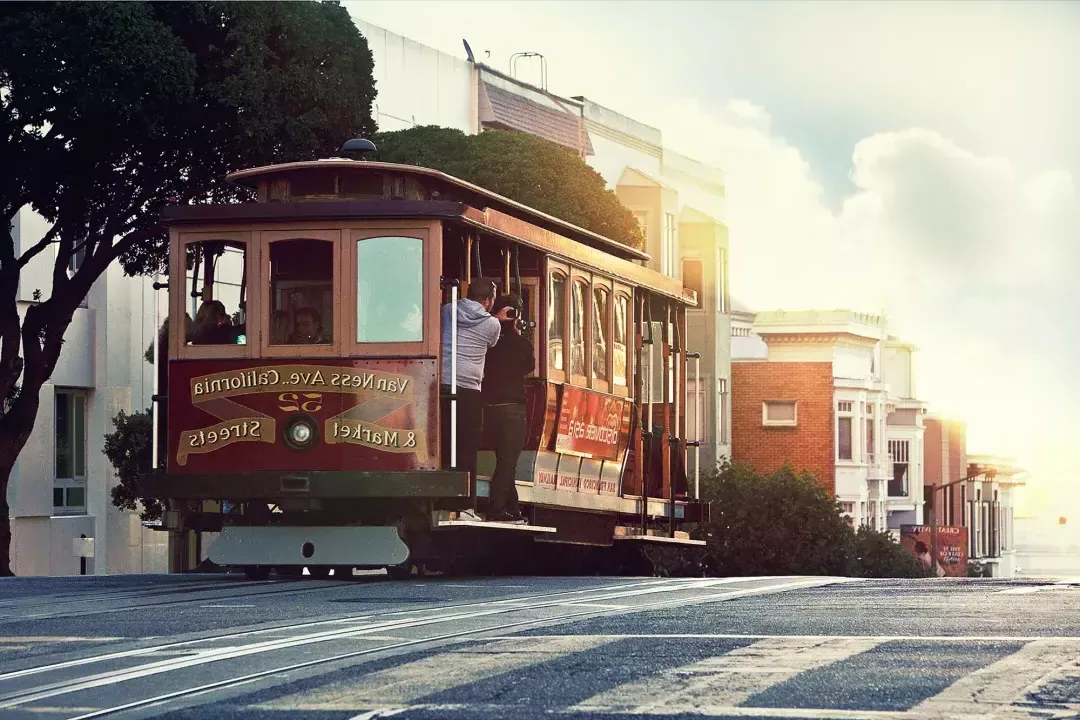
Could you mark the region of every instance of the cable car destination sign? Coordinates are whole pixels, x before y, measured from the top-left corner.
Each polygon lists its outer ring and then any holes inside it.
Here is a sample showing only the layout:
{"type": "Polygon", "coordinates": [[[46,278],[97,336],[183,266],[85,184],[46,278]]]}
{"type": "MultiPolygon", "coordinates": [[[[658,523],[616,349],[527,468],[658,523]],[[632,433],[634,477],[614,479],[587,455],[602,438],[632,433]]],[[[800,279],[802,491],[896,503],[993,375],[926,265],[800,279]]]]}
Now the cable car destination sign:
{"type": "Polygon", "coordinates": [[[398,428],[382,426],[379,422],[404,407],[415,403],[414,380],[411,376],[361,368],[312,365],[276,365],[241,369],[193,377],[190,381],[190,395],[193,406],[218,418],[221,422],[206,427],[181,431],[176,459],[179,465],[185,465],[189,455],[210,453],[238,442],[276,443],[278,418],[254,409],[234,399],[276,393],[277,408],[282,414],[295,413],[317,414],[324,410],[323,394],[334,394],[355,397],[357,403],[324,421],[323,441],[329,444],[353,444],[393,453],[413,453],[423,462],[427,457],[427,447],[423,431],[415,428],[398,428]]]}

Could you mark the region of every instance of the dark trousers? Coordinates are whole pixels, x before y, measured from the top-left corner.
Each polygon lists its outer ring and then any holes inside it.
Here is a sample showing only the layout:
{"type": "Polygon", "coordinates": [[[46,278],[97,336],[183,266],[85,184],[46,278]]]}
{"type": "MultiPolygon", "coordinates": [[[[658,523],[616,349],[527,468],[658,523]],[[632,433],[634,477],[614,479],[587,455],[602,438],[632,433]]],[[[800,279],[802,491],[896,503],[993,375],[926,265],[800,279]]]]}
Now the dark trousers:
{"type": "MultiPolygon", "coordinates": [[[[480,390],[463,389],[459,387],[457,393],[457,470],[468,471],[475,480],[477,454],[481,443],[482,430],[483,407],[480,390]]],[[[451,400],[447,397],[442,397],[440,404],[440,434],[441,464],[444,469],[450,469],[451,419],[451,400]]],[[[443,385],[440,393],[445,396],[450,394],[450,386],[443,385]]]]}
{"type": "Polygon", "coordinates": [[[484,424],[491,430],[495,445],[496,465],[490,487],[490,510],[492,516],[506,513],[520,515],[515,480],[517,462],[526,442],[527,428],[526,411],[524,403],[487,406],[484,411],[484,424]]]}

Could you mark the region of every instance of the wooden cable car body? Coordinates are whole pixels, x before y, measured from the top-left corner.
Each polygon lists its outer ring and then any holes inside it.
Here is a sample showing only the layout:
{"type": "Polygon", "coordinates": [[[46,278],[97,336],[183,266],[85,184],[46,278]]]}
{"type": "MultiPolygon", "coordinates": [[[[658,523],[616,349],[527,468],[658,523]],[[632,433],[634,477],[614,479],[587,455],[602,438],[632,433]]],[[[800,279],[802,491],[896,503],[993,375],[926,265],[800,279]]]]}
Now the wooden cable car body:
{"type": "Polygon", "coordinates": [[[234,173],[228,179],[257,191],[256,203],[169,207],[163,216],[170,229],[170,285],[167,386],[159,389],[160,461],[145,479],[151,494],[169,502],[168,528],[222,531],[209,556],[220,565],[246,567],[250,575],[306,567],[404,567],[439,554],[446,543],[432,539],[439,531],[505,532],[547,542],[610,547],[619,541],[694,544],[678,526],[708,519],[708,505],[690,497],[685,476],[685,309],[696,300],[678,281],[639,265],[648,255],[437,171],[409,166],[337,159],[263,167],[234,173]],[[440,428],[441,337],[439,308],[481,274],[498,280],[500,292],[521,292],[537,359],[536,371],[526,380],[528,436],[516,473],[518,496],[531,525],[510,527],[455,522],[455,511],[485,505],[493,459],[488,427],[475,481],[447,464],[440,428]],[[225,305],[229,320],[207,323],[214,299],[225,305]]]}

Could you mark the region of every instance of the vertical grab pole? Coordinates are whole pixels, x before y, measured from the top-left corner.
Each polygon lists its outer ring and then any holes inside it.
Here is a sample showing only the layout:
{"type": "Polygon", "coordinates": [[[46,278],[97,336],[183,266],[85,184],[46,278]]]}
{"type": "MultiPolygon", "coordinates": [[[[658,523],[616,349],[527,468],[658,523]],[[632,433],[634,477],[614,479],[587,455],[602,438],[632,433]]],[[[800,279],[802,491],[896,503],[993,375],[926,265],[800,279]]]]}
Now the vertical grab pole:
{"type": "MultiPolygon", "coordinates": [[[[681,383],[678,357],[681,352],[681,336],[677,312],[672,323],[672,311],[670,303],[665,303],[665,333],[669,346],[667,374],[665,372],[665,381],[670,392],[670,402],[667,396],[663,399],[667,405],[674,405],[674,416],[668,426],[669,436],[669,451],[667,469],[669,478],[668,503],[669,537],[675,537],[675,513],[676,499],[675,485],[676,477],[674,460],[676,456],[672,451],[678,447],[681,427],[679,414],[680,404],[679,391],[681,383]]],[[[665,406],[665,411],[670,412],[669,408],[665,406]]]]}
{"type": "Polygon", "coordinates": [[[685,354],[686,360],[695,359],[693,407],[695,411],[694,416],[694,440],[687,442],[687,448],[693,448],[695,453],[694,482],[694,500],[700,499],[699,481],[700,477],[700,469],[701,421],[702,406],[700,400],[700,352],[689,352],[685,354]]]}
{"type": "Polygon", "coordinates": [[[647,331],[647,337],[643,342],[648,345],[648,368],[645,377],[647,390],[644,407],[645,411],[645,417],[642,424],[642,433],[647,445],[648,453],[642,452],[643,473],[641,491],[642,500],[641,511],[641,531],[643,535],[647,532],[648,514],[648,483],[651,472],[651,467],[644,464],[646,455],[649,459],[651,465],[654,459],[652,442],[653,432],[653,398],[654,346],[654,337],[652,321],[652,306],[651,297],[645,293],[643,300],[643,309],[642,318],[645,322],[647,331]]]}
{"type": "Polygon", "coordinates": [[[700,389],[700,361],[701,357],[700,353],[694,353],[695,365],[695,499],[700,499],[700,490],[699,486],[700,474],[700,458],[701,432],[702,425],[701,416],[703,409],[702,405],[700,401],[701,396],[700,389]]]}
{"type": "Polygon", "coordinates": [[[157,291],[159,287],[158,277],[155,273],[152,288],[153,310],[152,371],[153,375],[151,408],[152,416],[152,470],[158,470],[159,464],[159,427],[158,396],[160,392],[159,383],[160,360],[159,355],[159,338],[160,334],[157,291]]]}
{"type": "Polygon", "coordinates": [[[452,469],[457,469],[457,346],[457,336],[458,324],[456,311],[458,300],[458,286],[455,282],[451,287],[451,327],[452,331],[451,342],[451,408],[450,457],[452,469]]]}

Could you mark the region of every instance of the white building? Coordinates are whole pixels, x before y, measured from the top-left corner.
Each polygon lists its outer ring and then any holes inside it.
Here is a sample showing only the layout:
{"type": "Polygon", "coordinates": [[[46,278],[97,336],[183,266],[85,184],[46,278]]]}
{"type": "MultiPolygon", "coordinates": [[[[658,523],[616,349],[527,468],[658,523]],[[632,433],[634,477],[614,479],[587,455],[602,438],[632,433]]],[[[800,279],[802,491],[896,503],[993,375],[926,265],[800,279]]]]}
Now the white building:
{"type": "Polygon", "coordinates": [[[887,337],[883,317],[848,310],[751,312],[741,307],[732,320],[732,360],[737,363],[758,363],[762,369],[743,375],[758,386],[734,387],[736,396],[782,399],[793,402],[801,419],[788,440],[767,445],[761,435],[761,419],[747,421],[745,438],[762,443],[762,449],[737,448],[737,456],[771,469],[789,460],[797,467],[815,467],[834,483],[837,500],[854,525],[898,532],[901,524],[921,524],[923,503],[922,426],[923,403],[910,397],[914,394],[913,347],[887,337]],[[825,386],[809,368],[820,363],[830,365],[825,386]],[[793,453],[804,453],[807,457],[792,457],[793,453]],[[831,442],[831,452],[821,447],[831,442]],[[822,417],[809,416],[815,409],[822,417]]]}
{"type": "MultiPolygon", "coordinates": [[[[473,134],[489,129],[510,129],[531,133],[572,149],[588,162],[636,215],[645,233],[651,268],[682,280],[702,298],[698,309],[687,313],[688,335],[697,341],[686,349],[702,353],[700,386],[688,382],[688,428],[700,428],[703,470],[714,466],[720,456],[729,455],[730,305],[728,290],[728,234],[723,219],[725,198],[722,171],[665,148],[661,131],[580,96],[565,97],[522,81],[471,59],[454,57],[354,17],[372,50],[378,94],[374,112],[380,130],[397,130],[420,125],[440,125],[473,134]],[[701,407],[700,418],[692,413],[701,407]]],[[[694,472],[691,457],[688,470],[694,472]]]]}
{"type": "MultiPolygon", "coordinates": [[[[104,435],[113,430],[112,419],[120,410],[131,412],[149,407],[153,390],[152,368],[142,357],[154,334],[154,292],[148,279],[126,277],[116,263],[95,284],[67,330],[61,356],[50,381],[41,388],[40,408],[34,429],[15,466],[8,491],[12,531],[12,568],[17,575],[79,575],[81,561],[75,553],[76,540],[84,536],[94,542],[80,543],[93,552],[86,562],[87,574],[167,571],[167,535],[144,529],[136,513],[118,511],[111,503],[110,489],[116,484],[115,472],[103,453],[104,435]]],[[[18,312],[49,296],[55,249],[41,253],[23,269],[18,294],[18,312]]],[[[49,228],[41,217],[25,208],[13,220],[16,255],[35,244],[49,228]]]]}

